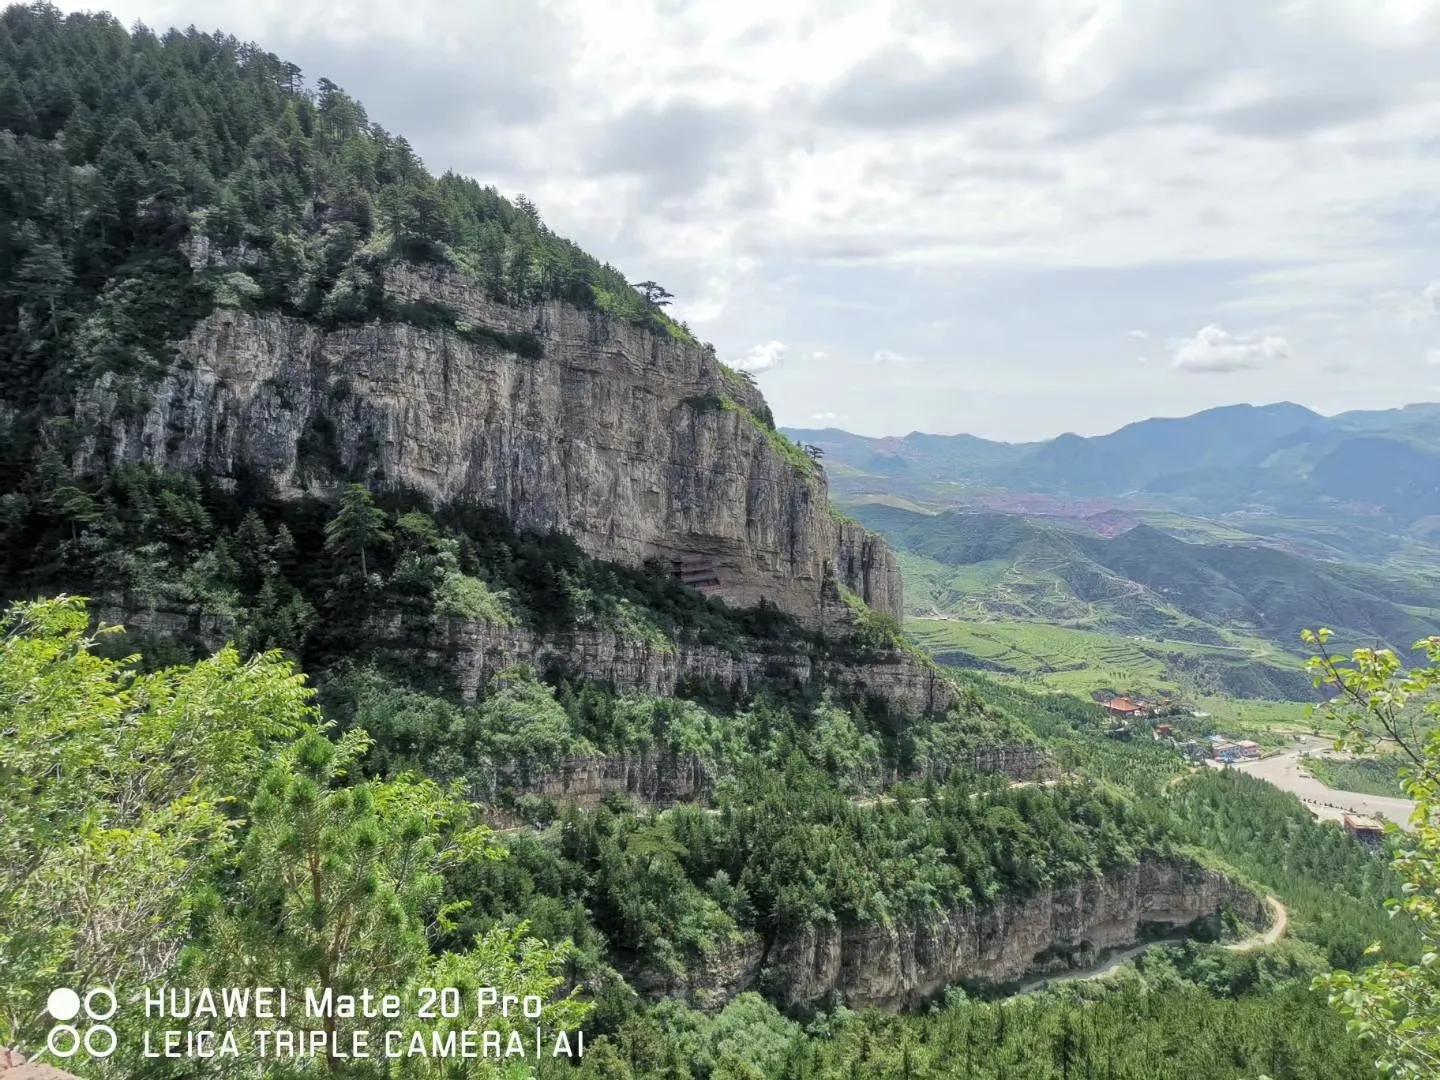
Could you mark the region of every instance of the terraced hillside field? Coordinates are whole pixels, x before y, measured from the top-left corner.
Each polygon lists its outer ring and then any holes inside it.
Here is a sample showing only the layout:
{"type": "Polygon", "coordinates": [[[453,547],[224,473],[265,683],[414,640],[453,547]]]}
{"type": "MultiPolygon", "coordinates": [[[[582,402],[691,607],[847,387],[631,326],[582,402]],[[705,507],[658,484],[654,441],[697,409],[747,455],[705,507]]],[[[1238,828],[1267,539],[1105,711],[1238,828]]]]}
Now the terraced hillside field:
{"type": "Polygon", "coordinates": [[[914,618],[906,621],[906,632],[940,663],[951,667],[986,671],[1004,679],[1087,696],[1096,691],[1177,695],[1209,711],[1233,713],[1244,704],[1229,699],[1256,699],[1250,712],[1264,713],[1266,720],[1301,722],[1314,692],[1299,659],[1257,640],[1224,646],[1160,640],[1023,622],[914,618]],[[1261,702],[1278,704],[1268,711],[1258,708],[1261,702]]]}

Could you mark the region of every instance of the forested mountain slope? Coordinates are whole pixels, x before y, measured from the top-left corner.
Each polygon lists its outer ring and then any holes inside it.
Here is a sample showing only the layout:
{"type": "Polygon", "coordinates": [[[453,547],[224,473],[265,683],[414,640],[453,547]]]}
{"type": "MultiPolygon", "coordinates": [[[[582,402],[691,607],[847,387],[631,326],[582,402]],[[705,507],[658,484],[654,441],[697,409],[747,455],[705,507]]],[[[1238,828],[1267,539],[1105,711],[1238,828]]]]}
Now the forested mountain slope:
{"type": "Polygon", "coordinates": [[[955,512],[932,515],[872,504],[855,508],[862,521],[886,535],[900,549],[951,570],[926,574],[928,596],[921,593],[919,567],[912,577],[910,610],[1027,619],[1214,644],[1226,644],[1228,630],[1263,638],[1283,649],[1297,651],[1300,631],[1319,622],[1333,627],[1348,640],[1387,646],[1403,652],[1429,632],[1440,609],[1440,582],[1415,576],[1401,579],[1340,564],[1320,562],[1258,545],[1185,543],[1143,523],[1111,538],[1009,515],[955,512]]]}
{"type": "MultiPolygon", "coordinates": [[[[1288,1056],[1294,1080],[1357,1074],[1364,1061],[1333,1016],[1304,987],[1328,963],[1355,963],[1352,924],[1414,952],[1407,925],[1379,913],[1393,879],[1361,846],[1285,801],[1217,856],[1205,829],[1262,803],[1202,777],[1192,801],[1181,757],[1161,743],[1111,744],[1093,704],[1024,694],[940,671],[901,636],[897,563],[884,543],[830,508],[824,469],[776,429],[759,391],[665,314],[652,282],[638,286],[545,228],[534,206],[452,174],[437,178],[338,87],[226,35],[152,31],[35,4],[0,16],[0,564],[12,608],[0,626],[0,851],[0,1043],[43,1046],[48,991],[102,974],[116,983],[370,987],[495,986],[543,995],[558,1027],[585,1028],[592,1049],[581,1068],[545,1060],[539,1076],[837,1077],[910,1071],[870,1035],[893,1024],[874,1009],[937,1008],[906,1030],[974,1041],[995,1076],[1013,1056],[1094,1072],[1135,1018],[1107,1005],[1085,1044],[1050,1045],[1080,1015],[1059,997],[1036,998],[1037,1022],[1009,1031],[1004,1007],[969,1002],[1036,973],[1069,971],[1154,933],[1209,940],[1265,919],[1264,890],[1304,897],[1294,948],[1211,970],[1222,953],[1197,944],[1158,955],[1162,1006],[1119,1062],[1151,1069],[1173,1040],[1209,1075],[1251,1075],[1288,1056]]],[[[330,1060],[337,1076],[439,1076],[449,1065],[330,1060]]],[[[156,1076],[128,1026],[108,1075],[156,1076]]],[[[357,1020],[308,1031],[347,1036],[357,1020]]]]}
{"type": "MultiPolygon", "coordinates": [[[[404,141],[369,123],[362,108],[329,82],[303,94],[295,68],[253,47],[201,33],[129,36],[112,21],[29,16],[5,23],[0,202],[7,225],[0,239],[0,336],[6,476],[57,485],[56,469],[92,474],[125,462],[203,471],[224,481],[262,480],[280,495],[329,490],[348,480],[494,507],[519,526],[566,531],[592,554],[627,562],[705,560],[720,594],[745,607],[764,599],[816,626],[842,584],[891,615],[899,611],[899,581],[884,546],[828,513],[824,474],[776,430],[760,394],[616,272],[549,231],[524,197],[514,203],[464,177],[431,177],[404,141]]],[[[10,520],[23,523],[22,491],[10,503],[10,520]]]]}

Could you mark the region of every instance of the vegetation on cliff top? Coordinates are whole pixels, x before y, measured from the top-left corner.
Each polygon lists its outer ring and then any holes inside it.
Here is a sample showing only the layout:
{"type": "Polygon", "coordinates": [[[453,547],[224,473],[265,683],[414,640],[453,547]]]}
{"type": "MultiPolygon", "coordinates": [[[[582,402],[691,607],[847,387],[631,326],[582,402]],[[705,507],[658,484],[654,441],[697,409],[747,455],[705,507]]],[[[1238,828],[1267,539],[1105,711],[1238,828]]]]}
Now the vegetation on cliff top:
{"type": "Polygon", "coordinates": [[[521,303],[552,297],[605,311],[685,341],[691,336],[618,272],[547,229],[528,198],[510,199],[453,172],[433,177],[406,142],[370,121],[361,105],[324,78],[308,90],[297,66],[227,35],[125,28],[111,15],[63,14],[47,4],[8,7],[0,18],[0,333],[0,351],[12,358],[0,380],[2,397],[24,409],[104,370],[144,378],[169,364],[168,346],[217,302],[272,307],[330,322],[381,314],[377,270],[390,259],[445,264],[471,277],[499,301],[521,303]],[[224,266],[193,273],[181,246],[200,236],[224,256],[224,266]]]}
{"type": "MultiPolygon", "coordinates": [[[[44,408],[103,372],[140,406],[146,381],[170,364],[169,344],[216,304],[289,312],[326,325],[381,316],[490,339],[523,355],[532,343],[474,328],[438,305],[397,305],[378,285],[392,260],[453,266],[504,303],[560,297],[686,340],[656,301],[546,229],[533,206],[450,174],[437,179],[332,83],[307,92],[294,65],[223,35],[122,29],[115,20],[34,6],[0,16],[0,426],[0,550],[7,589],[18,595],[91,588],[128,607],[183,614],[201,632],[154,630],[139,642],[87,638],[88,613],[73,600],[18,607],[0,629],[0,774],[6,782],[0,833],[0,969],[0,1042],[43,1040],[40,1003],[50,985],[107,977],[216,983],[492,984],[562,999],[583,980],[594,1041],[582,1075],[720,1078],[943,1074],[962,1053],[996,1075],[1151,1074],[1178,1063],[1220,1076],[1266,1069],[1279,1080],[1351,1074],[1360,1060],[1302,981],[1328,961],[1363,964],[1363,937],[1380,938],[1398,964],[1357,985],[1384,1006],[1385,978],[1423,983],[1414,925],[1374,917],[1395,875],[1338,830],[1312,823],[1293,799],[1230,777],[1179,778],[1181,760],[1159,745],[1126,746],[1097,737],[1095,708],[971,680],[957,710],[899,726],[860,694],[822,696],[814,685],[740,694],[733,686],[682,686],[671,700],[570,681],[564,671],[502,671],[475,702],[462,701],[444,667],[407,665],[380,647],[371,619],[409,619],[429,630],[456,618],[548,632],[598,626],[661,651],[697,641],[743,655],[791,650],[846,660],[899,648],[898,629],[858,603],[855,641],[820,643],[771,609],[733,612],[666,578],[589,560],[563,537],[516,532],[484,511],[347,488],[341,501],[279,501],[261,486],[129,467],[86,478],[69,471],[80,433],[44,408]],[[1253,963],[1185,949],[1143,966],[1144,986],[981,1005],[954,994],[929,1017],[888,1018],[845,1011],[789,1019],[752,995],[710,1020],[676,1004],[642,1005],[617,969],[681,972],[727,945],[817,924],[885,925],[1092,877],[1150,855],[1189,851],[1223,861],[1293,904],[1300,942],[1253,963]],[[501,775],[579,755],[686,754],[714,770],[713,805],[647,809],[617,797],[589,815],[502,786],[501,775]],[[1011,741],[1028,726],[1070,774],[1058,786],[1016,786],[960,768],[977,742],[1011,741]],[[480,798],[527,823],[500,845],[477,822],[480,798]],[[282,649],[322,679],[324,718],[282,649]],[[217,630],[237,646],[194,662],[217,630]],[[197,272],[189,260],[207,241],[213,258],[197,272]]],[[[738,409],[795,469],[818,466],[750,402],[742,374],[723,371],[731,389],[714,407],[738,409]]],[[[319,472],[335,461],[334,432],[319,421],[304,435],[302,460],[319,472]]],[[[118,1057],[105,1067],[112,1075],[150,1075],[151,1064],[118,1057]]],[[[548,1021],[573,1028],[586,1008],[569,999],[548,1021]]]]}

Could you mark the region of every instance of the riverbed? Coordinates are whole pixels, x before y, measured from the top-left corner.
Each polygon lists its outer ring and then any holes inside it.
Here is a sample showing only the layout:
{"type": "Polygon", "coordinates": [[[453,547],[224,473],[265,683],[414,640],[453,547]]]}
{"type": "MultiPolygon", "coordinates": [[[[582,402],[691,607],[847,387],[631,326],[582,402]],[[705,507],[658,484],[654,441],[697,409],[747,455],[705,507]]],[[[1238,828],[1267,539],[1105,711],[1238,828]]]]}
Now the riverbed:
{"type": "Polygon", "coordinates": [[[1293,745],[1259,760],[1239,763],[1229,767],[1255,775],[1296,796],[1321,819],[1338,821],[1346,813],[1385,819],[1407,829],[1415,807],[1413,801],[1404,798],[1371,795],[1345,791],[1331,788],[1309,774],[1304,767],[1304,755],[1330,752],[1334,746],[1331,741],[1313,736],[1301,736],[1293,745]]]}

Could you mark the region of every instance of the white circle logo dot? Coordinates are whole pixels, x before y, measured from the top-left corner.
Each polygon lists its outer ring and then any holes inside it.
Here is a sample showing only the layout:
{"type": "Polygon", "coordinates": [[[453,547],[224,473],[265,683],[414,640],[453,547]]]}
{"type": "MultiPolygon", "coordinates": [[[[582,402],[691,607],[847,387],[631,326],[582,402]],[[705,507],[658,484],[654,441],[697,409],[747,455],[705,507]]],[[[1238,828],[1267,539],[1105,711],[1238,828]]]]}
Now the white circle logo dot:
{"type": "Polygon", "coordinates": [[[56,1021],[65,1022],[75,1018],[79,1013],[81,1006],[81,999],[75,990],[67,987],[60,987],[51,991],[47,999],[47,1011],[56,1021]]]}
{"type": "Polygon", "coordinates": [[[115,1051],[117,1044],[117,1036],[113,1028],[106,1025],[98,1025],[86,1030],[83,1040],[86,1051],[93,1058],[103,1059],[112,1055],[115,1051]]]}
{"type": "Polygon", "coordinates": [[[84,1003],[86,1014],[93,1020],[106,1020],[113,1016],[117,1010],[118,1003],[113,991],[106,987],[97,987],[90,990],[85,996],[84,1003]],[[97,1004],[97,999],[102,1004],[97,1004]]]}
{"type": "Polygon", "coordinates": [[[68,1058],[74,1056],[79,1050],[81,1043],[81,1038],[76,1026],[65,1024],[61,1024],[52,1028],[47,1037],[47,1045],[50,1052],[59,1058],[68,1058]],[[69,1038],[69,1044],[62,1049],[61,1038],[69,1038]]]}

